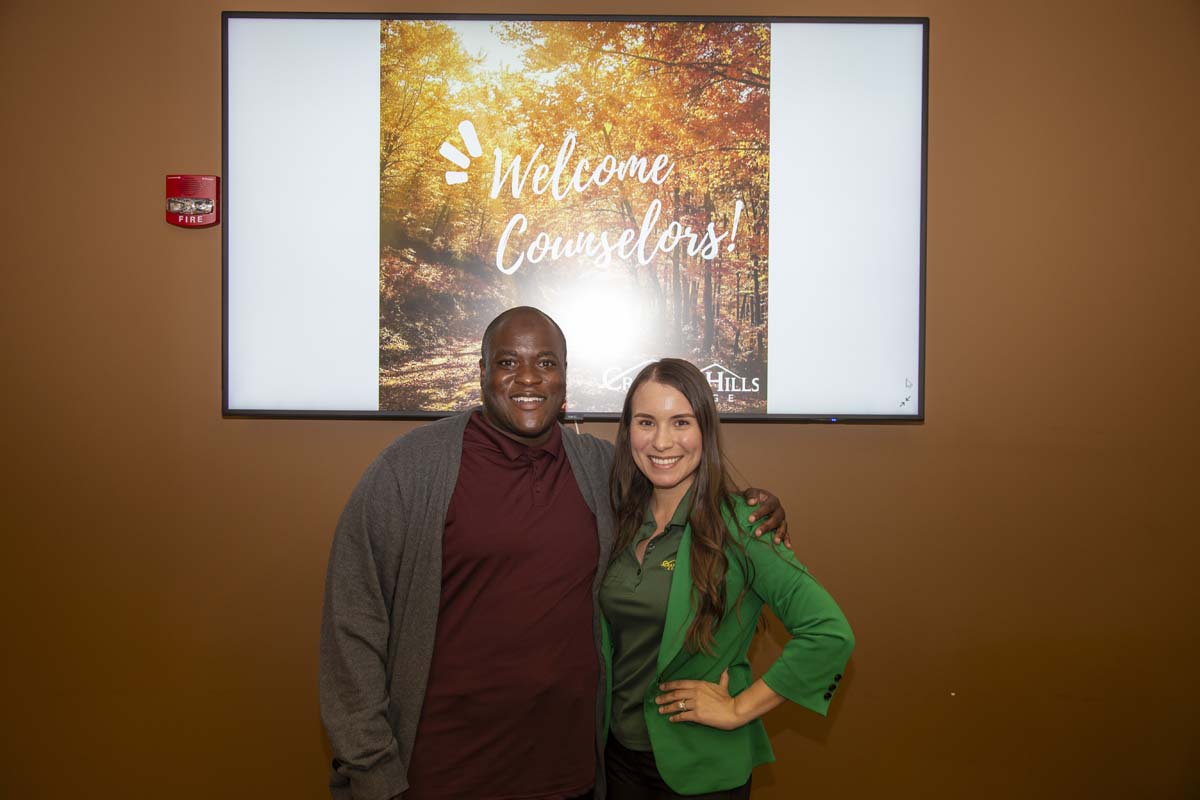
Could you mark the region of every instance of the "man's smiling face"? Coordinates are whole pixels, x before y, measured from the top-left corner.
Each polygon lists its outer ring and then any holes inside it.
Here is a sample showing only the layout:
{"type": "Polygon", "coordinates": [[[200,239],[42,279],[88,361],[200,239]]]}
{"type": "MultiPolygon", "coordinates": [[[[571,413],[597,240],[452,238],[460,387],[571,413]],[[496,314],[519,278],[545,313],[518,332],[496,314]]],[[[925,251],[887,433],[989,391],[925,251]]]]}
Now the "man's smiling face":
{"type": "Polygon", "coordinates": [[[495,428],[508,437],[528,445],[540,445],[547,441],[565,400],[565,342],[551,321],[534,311],[521,311],[506,318],[493,332],[480,365],[480,381],[485,419],[495,428]]]}

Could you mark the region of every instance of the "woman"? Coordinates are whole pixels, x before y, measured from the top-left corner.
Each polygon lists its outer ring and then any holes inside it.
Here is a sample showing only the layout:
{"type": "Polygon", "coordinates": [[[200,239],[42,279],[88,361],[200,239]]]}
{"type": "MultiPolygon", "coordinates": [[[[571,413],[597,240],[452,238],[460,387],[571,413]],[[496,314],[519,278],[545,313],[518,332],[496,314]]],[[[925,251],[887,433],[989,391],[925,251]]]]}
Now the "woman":
{"type": "Polygon", "coordinates": [[[788,550],[750,535],[750,507],[733,491],[721,447],[718,413],[707,380],[692,363],[665,358],[644,368],[629,388],[619,424],[610,490],[618,525],[614,554],[601,588],[604,654],[610,683],[606,759],[608,800],[654,800],[682,797],[730,800],[749,798],[751,768],[774,758],[760,717],[787,699],[825,715],[853,646],[853,635],[838,606],[788,550]],[[781,655],[762,677],[753,680],[746,654],[764,604],[770,606],[792,635],[781,655]]]}

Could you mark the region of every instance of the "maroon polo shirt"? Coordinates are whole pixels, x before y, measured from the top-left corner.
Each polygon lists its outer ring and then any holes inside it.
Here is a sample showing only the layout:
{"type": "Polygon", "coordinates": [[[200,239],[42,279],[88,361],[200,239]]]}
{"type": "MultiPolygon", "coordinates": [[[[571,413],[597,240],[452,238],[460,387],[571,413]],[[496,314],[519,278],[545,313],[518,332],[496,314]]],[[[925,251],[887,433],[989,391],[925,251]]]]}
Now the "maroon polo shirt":
{"type": "Polygon", "coordinates": [[[499,433],[476,412],[464,432],[461,466],[448,511],[443,541],[441,600],[431,670],[408,772],[410,784],[404,800],[560,800],[585,793],[595,782],[596,695],[600,668],[593,638],[592,586],[597,567],[598,545],[595,519],[582,496],[563,448],[558,425],[545,445],[531,448],[499,433]]]}

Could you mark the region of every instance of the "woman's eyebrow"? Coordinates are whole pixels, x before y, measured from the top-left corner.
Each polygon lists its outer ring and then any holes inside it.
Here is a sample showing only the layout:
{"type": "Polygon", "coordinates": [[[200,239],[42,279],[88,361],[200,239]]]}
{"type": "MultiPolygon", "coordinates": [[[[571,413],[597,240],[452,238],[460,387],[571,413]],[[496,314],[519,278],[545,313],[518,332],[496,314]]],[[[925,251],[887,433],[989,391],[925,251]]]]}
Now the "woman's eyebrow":
{"type": "MultiPolygon", "coordinates": [[[[679,419],[695,419],[696,417],[694,413],[681,413],[670,416],[668,419],[672,420],[679,419]]],[[[635,412],[631,415],[634,417],[640,417],[652,419],[656,418],[655,415],[649,412],[635,412]]]]}

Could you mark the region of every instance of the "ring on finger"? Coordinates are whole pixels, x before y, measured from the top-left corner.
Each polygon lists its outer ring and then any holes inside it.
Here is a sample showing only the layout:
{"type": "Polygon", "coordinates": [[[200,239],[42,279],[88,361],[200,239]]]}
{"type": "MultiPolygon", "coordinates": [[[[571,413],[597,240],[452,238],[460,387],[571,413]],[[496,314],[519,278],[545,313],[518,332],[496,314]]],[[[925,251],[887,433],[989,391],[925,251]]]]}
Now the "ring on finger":
{"type": "Polygon", "coordinates": [[[682,700],[678,703],[680,711],[686,711],[687,709],[686,705],[686,701],[682,700]]]}

